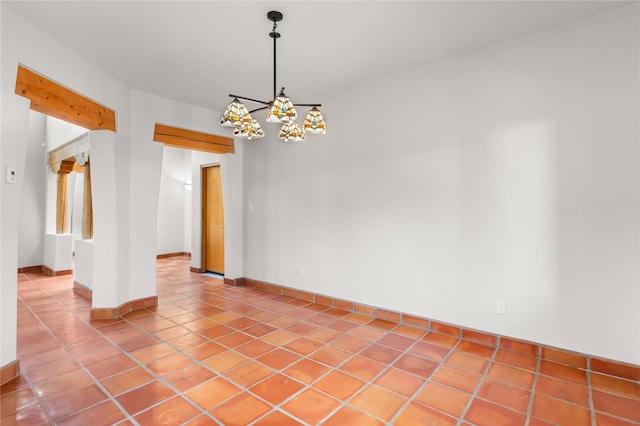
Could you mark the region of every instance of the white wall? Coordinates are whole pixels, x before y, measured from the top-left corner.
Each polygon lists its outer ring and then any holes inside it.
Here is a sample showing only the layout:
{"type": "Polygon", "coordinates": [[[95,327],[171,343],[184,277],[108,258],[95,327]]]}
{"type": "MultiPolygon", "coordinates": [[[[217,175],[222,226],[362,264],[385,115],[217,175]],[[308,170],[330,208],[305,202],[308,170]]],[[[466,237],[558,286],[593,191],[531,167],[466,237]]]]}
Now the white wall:
{"type": "Polygon", "coordinates": [[[61,120],[50,116],[46,116],[46,135],[47,151],[51,151],[75,139],[88,131],[87,129],[61,120]]]}
{"type": "Polygon", "coordinates": [[[68,181],[68,193],[71,225],[70,227],[70,231],[73,236],[74,245],[76,240],[82,239],[82,222],[83,212],[84,190],[84,177],[83,173],[73,172],[69,174],[68,181]]]}
{"type": "Polygon", "coordinates": [[[235,139],[235,153],[231,155],[222,155],[220,159],[224,210],[225,218],[224,236],[225,240],[225,278],[234,279],[244,277],[244,217],[243,213],[244,205],[244,145],[252,143],[241,139],[235,139]]]}
{"type": "MultiPolygon", "coordinates": [[[[128,138],[109,131],[103,130],[89,132],[92,197],[93,225],[93,253],[83,258],[93,261],[92,272],[93,282],[89,283],[93,291],[92,298],[92,307],[97,308],[116,307],[132,298],[128,278],[130,263],[128,207],[129,188],[126,184],[128,176],[128,164],[125,160],[128,147],[128,138]]],[[[143,281],[140,285],[147,284],[143,281]]]]}
{"type": "Polygon", "coordinates": [[[168,147],[164,147],[162,162],[162,173],[160,181],[160,190],[158,206],[157,241],[157,254],[164,254],[184,252],[188,253],[189,249],[185,250],[185,206],[191,202],[186,196],[191,193],[185,187],[185,183],[191,182],[191,169],[185,166],[185,158],[190,155],[190,151],[168,147]]]}
{"type": "Polygon", "coordinates": [[[47,267],[53,271],[67,271],[72,270],[74,266],[72,254],[73,250],[73,242],[72,235],[67,233],[68,234],[46,234],[44,237],[44,266],[47,267]]]}
{"type": "Polygon", "coordinates": [[[326,137],[311,136],[304,143],[288,144],[272,140],[278,129],[266,123],[266,139],[244,145],[245,229],[244,276],[514,337],[629,362],[640,363],[639,193],[638,180],[639,71],[637,5],[411,70],[320,98],[329,128],[326,137]],[[507,316],[496,315],[496,299],[507,300],[507,316]],[[389,110],[399,105],[397,115],[389,110]]]}
{"type": "Polygon", "coordinates": [[[88,289],[93,290],[94,282],[94,276],[93,272],[94,268],[93,241],[88,239],[84,240],[82,239],[75,242],[75,254],[74,277],[74,284],[79,283],[88,289]]]}
{"type": "MultiPolygon", "coordinates": [[[[192,200],[193,188],[191,172],[192,155],[193,151],[185,151],[183,168],[187,171],[185,178],[186,178],[186,183],[191,185],[191,189],[184,190],[184,197],[183,204],[184,210],[183,214],[184,218],[183,237],[183,247],[182,252],[191,253],[191,237],[192,215],[192,200]]],[[[239,219],[243,216],[240,214],[239,219]]]]}
{"type": "Polygon", "coordinates": [[[43,241],[45,230],[46,183],[46,174],[47,170],[46,161],[45,130],[45,116],[35,111],[30,111],[25,166],[22,178],[24,179],[23,188],[21,194],[18,239],[18,267],[22,267],[43,265],[44,248],[43,241]]]}

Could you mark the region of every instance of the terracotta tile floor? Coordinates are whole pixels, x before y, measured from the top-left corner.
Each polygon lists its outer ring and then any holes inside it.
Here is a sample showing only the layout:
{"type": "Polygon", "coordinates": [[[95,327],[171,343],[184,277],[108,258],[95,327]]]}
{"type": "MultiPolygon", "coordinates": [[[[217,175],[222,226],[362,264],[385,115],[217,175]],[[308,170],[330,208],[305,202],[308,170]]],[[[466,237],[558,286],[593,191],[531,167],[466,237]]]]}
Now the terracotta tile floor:
{"type": "Polygon", "coordinates": [[[122,320],[88,322],[90,303],[71,291],[73,276],[47,277],[37,273],[19,275],[18,326],[18,350],[23,376],[1,387],[1,425],[19,424],[104,425],[110,424],[173,425],[235,424],[278,425],[300,424],[359,425],[397,424],[402,425],[640,425],[640,384],[576,369],[419,330],[252,289],[229,287],[218,280],[189,272],[188,258],[177,257],[158,260],[158,308],[130,313],[122,320]]]}

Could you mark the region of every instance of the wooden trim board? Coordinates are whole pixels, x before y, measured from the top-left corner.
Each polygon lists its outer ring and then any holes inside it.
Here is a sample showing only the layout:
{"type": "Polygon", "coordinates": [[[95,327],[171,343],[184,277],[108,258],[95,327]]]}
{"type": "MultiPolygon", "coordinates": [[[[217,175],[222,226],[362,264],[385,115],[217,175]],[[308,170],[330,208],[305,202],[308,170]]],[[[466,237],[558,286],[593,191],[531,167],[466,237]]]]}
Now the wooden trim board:
{"type": "Polygon", "coordinates": [[[156,123],[154,131],[154,141],[159,142],[171,147],[195,150],[219,154],[234,153],[234,140],[231,138],[215,135],[184,129],[156,123]]]}
{"type": "Polygon", "coordinates": [[[19,64],[16,79],[15,93],[31,100],[30,109],[46,114],[91,130],[107,130],[116,131],[116,117],[114,111],[47,78],[19,64]]]}
{"type": "Polygon", "coordinates": [[[229,278],[224,278],[224,280],[223,280],[225,284],[233,286],[244,286],[244,279],[242,278],[231,279],[229,278]]]}
{"type": "Polygon", "coordinates": [[[91,301],[92,299],[92,289],[91,289],[80,283],[76,281],[74,281],[73,288],[74,293],[75,293],[91,301]]]}
{"type": "MultiPolygon", "coordinates": [[[[475,330],[401,312],[393,311],[377,307],[292,288],[244,277],[242,281],[245,286],[252,287],[272,293],[317,304],[363,316],[371,317],[377,321],[409,326],[467,341],[476,344],[538,358],[546,361],[579,369],[589,372],[612,376],[640,383],[640,365],[631,364],[590,355],[492,333],[475,330]]],[[[225,284],[231,284],[225,278],[225,284]]]]}
{"type": "Polygon", "coordinates": [[[38,273],[43,271],[43,269],[44,265],[33,265],[35,266],[19,267],[17,271],[20,275],[20,273],[24,274],[29,273],[38,273]]]}
{"type": "Polygon", "coordinates": [[[173,253],[169,253],[161,254],[157,254],[156,258],[159,259],[182,256],[191,257],[191,253],[185,252],[177,252],[173,253]]]}
{"type": "Polygon", "coordinates": [[[73,269],[56,271],[52,269],[45,265],[42,268],[42,270],[43,274],[47,276],[52,277],[64,275],[68,275],[73,274],[73,269]]]}
{"type": "Polygon", "coordinates": [[[16,378],[20,375],[20,363],[18,359],[5,365],[0,368],[0,386],[1,386],[16,378]]]}
{"type": "Polygon", "coordinates": [[[158,296],[150,296],[150,297],[133,300],[114,308],[92,308],[90,314],[90,320],[94,320],[117,319],[133,311],[155,306],[158,306],[158,296]]]}

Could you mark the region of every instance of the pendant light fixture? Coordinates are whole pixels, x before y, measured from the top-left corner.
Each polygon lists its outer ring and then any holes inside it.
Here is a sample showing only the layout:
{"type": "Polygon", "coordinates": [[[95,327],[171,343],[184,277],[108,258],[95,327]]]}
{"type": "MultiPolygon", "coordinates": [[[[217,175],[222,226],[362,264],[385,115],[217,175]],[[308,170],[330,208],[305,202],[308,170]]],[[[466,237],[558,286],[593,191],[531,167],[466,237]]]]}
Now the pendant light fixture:
{"type": "Polygon", "coordinates": [[[220,124],[229,127],[234,127],[234,136],[250,140],[263,137],[264,132],[257,120],[250,115],[258,111],[268,109],[266,122],[279,123],[283,125],[277,136],[284,141],[303,141],[305,133],[314,134],[326,134],[326,124],[319,108],[322,104],[295,104],[286,96],[284,86],[276,97],[276,41],[281,35],[276,31],[278,22],[284,17],[280,11],[270,11],[267,15],[268,19],[273,22],[273,28],[269,35],[273,40],[273,101],[263,101],[232,94],[228,95],[233,99],[226,109],[220,124]],[[295,107],[311,107],[301,127],[296,121],[298,114],[295,107]],[[249,111],[240,100],[247,101],[263,105],[264,106],[249,111]]]}

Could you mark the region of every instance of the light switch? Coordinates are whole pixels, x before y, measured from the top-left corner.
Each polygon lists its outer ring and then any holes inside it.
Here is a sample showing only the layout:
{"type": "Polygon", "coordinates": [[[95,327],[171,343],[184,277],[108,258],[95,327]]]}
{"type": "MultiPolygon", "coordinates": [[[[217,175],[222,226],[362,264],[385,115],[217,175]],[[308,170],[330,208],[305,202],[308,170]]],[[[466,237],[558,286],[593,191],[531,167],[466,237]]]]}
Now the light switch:
{"type": "Polygon", "coordinates": [[[5,167],[5,182],[9,184],[13,184],[16,183],[17,176],[17,172],[15,167],[5,167]]]}

